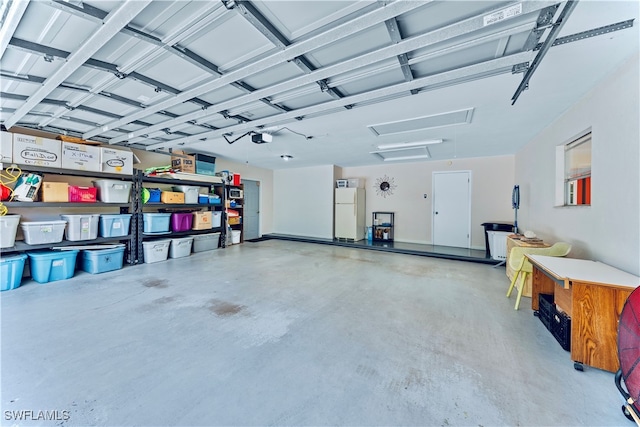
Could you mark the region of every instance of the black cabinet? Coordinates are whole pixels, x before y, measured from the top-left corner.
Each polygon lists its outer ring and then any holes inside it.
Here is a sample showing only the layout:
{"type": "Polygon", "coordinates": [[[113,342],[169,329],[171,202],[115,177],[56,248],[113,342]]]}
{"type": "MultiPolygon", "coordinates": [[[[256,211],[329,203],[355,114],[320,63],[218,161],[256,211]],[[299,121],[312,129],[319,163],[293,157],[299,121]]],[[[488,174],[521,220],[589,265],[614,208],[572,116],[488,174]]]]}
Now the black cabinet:
{"type": "Polygon", "coordinates": [[[394,212],[372,212],[372,235],[373,241],[394,241],[394,212]]]}

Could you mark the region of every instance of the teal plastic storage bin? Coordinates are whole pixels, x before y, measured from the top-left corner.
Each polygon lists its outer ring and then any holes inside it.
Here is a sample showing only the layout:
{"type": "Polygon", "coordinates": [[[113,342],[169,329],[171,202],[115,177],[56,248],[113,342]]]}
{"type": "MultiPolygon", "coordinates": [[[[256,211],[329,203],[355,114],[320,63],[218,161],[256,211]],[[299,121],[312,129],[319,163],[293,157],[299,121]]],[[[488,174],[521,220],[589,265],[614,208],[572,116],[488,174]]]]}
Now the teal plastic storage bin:
{"type": "Polygon", "coordinates": [[[5,291],[15,289],[20,286],[24,269],[24,266],[27,255],[19,254],[21,255],[7,256],[3,256],[0,260],[0,291],[5,291]]]}
{"type": "Polygon", "coordinates": [[[36,251],[28,253],[30,264],[30,269],[33,280],[39,283],[46,283],[54,281],[69,279],[74,276],[77,255],[79,251],[75,250],[55,251],[46,250],[44,251],[36,251]]]}
{"type": "Polygon", "coordinates": [[[143,233],[158,233],[169,232],[170,227],[170,223],[171,213],[143,213],[143,233]]]}
{"type": "Polygon", "coordinates": [[[100,214],[100,237],[121,237],[129,234],[131,214],[100,214]]]}
{"type": "Polygon", "coordinates": [[[124,245],[118,245],[118,247],[114,248],[94,250],[83,250],[81,264],[83,271],[94,274],[117,270],[122,268],[124,255],[124,245]]]}

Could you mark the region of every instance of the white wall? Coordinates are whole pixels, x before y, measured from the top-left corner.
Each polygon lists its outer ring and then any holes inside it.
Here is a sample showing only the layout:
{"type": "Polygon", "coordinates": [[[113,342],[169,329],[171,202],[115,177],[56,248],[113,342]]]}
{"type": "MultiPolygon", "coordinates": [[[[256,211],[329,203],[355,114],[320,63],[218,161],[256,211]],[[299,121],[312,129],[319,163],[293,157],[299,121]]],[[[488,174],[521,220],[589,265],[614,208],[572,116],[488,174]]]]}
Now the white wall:
{"type": "Polygon", "coordinates": [[[342,178],[358,177],[365,178],[367,215],[367,224],[371,225],[371,214],[375,211],[388,211],[395,212],[395,233],[394,237],[395,241],[425,244],[431,244],[432,240],[432,172],[437,171],[452,171],[469,170],[472,174],[472,203],[471,226],[472,232],[471,247],[477,249],[485,249],[484,229],[481,224],[487,221],[513,221],[514,214],[511,208],[511,193],[514,182],[514,155],[493,157],[466,159],[453,159],[449,161],[431,161],[412,163],[385,164],[360,167],[343,167],[342,178]],[[392,178],[397,187],[390,196],[382,197],[376,193],[374,185],[377,179],[385,175],[392,178]]]}
{"type": "Polygon", "coordinates": [[[273,233],[301,236],[333,239],[333,231],[334,179],[336,171],[333,165],[315,167],[277,170],[273,172],[274,181],[273,206],[273,233]]]}
{"type": "Polygon", "coordinates": [[[573,245],[571,257],[593,259],[609,264],[633,274],[640,275],[640,179],[639,164],[640,158],[639,57],[637,56],[616,71],[522,149],[516,156],[516,181],[520,183],[522,194],[520,223],[522,229],[531,229],[547,241],[567,241],[573,245]],[[592,166],[591,207],[554,207],[554,179],[555,149],[557,145],[568,142],[570,138],[590,127],[592,128],[592,166]]]}

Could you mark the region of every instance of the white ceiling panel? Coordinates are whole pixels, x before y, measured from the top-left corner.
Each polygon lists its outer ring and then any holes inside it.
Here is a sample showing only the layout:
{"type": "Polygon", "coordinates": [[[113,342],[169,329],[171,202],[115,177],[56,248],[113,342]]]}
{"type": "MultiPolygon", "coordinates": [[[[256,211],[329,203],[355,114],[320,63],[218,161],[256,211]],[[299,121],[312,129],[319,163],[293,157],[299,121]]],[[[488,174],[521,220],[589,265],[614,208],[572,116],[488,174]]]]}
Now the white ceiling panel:
{"type": "Polygon", "coordinates": [[[260,73],[242,80],[246,83],[257,89],[264,88],[281,82],[286,81],[304,74],[304,72],[294,65],[290,63],[285,63],[278,66],[267,69],[260,73]]]}
{"type": "Polygon", "coordinates": [[[210,92],[205,93],[199,96],[199,98],[212,104],[220,103],[243,95],[246,92],[232,86],[225,86],[221,88],[210,92]]]}
{"type": "Polygon", "coordinates": [[[190,41],[186,47],[195,53],[207,59],[221,69],[228,69],[255,56],[272,49],[273,47],[261,33],[239,15],[232,15],[232,17],[214,28],[212,31],[199,34],[199,38],[190,41]]]}
{"type": "Polygon", "coordinates": [[[316,50],[306,56],[313,61],[316,66],[327,66],[362,54],[392,44],[389,34],[384,24],[380,24],[365,31],[363,31],[345,40],[339,40],[324,48],[316,50]]]}
{"type": "Polygon", "coordinates": [[[293,41],[324,26],[335,25],[335,22],[339,22],[349,15],[371,5],[373,1],[326,1],[316,0],[314,1],[300,1],[296,2],[284,1],[260,2],[255,5],[260,11],[289,41],[293,41]]]}

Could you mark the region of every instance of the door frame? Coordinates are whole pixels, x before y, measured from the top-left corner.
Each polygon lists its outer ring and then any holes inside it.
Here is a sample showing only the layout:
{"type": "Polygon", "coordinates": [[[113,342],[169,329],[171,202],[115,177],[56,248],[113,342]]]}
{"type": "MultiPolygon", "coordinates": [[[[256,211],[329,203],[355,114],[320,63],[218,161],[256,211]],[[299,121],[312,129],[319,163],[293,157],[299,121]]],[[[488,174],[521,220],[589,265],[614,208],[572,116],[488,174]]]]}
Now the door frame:
{"type": "Polygon", "coordinates": [[[467,240],[465,248],[471,248],[471,224],[472,208],[471,204],[472,198],[472,170],[457,170],[455,171],[432,171],[432,189],[431,230],[432,235],[431,240],[435,246],[435,204],[437,195],[436,194],[436,175],[455,174],[463,173],[467,174],[469,187],[467,204],[468,208],[467,238],[467,240]]]}

